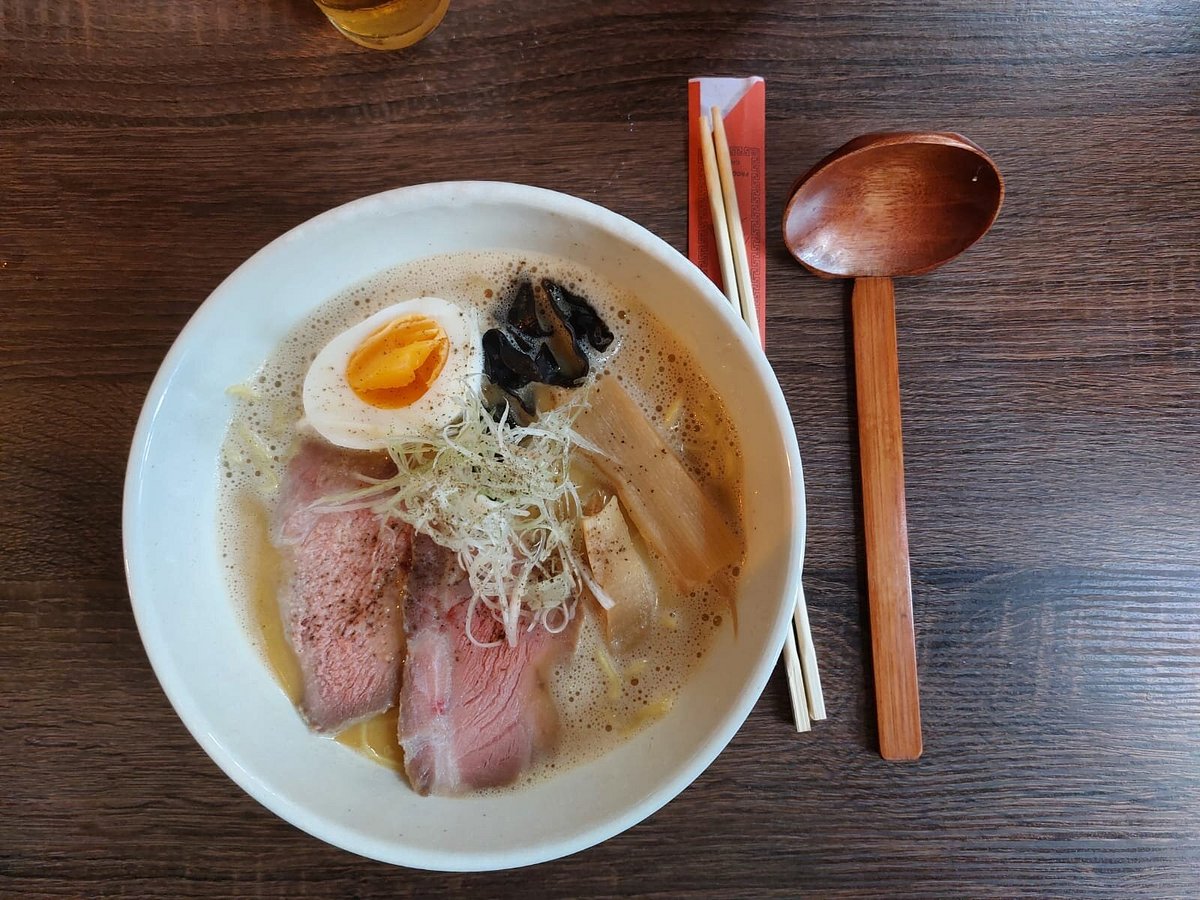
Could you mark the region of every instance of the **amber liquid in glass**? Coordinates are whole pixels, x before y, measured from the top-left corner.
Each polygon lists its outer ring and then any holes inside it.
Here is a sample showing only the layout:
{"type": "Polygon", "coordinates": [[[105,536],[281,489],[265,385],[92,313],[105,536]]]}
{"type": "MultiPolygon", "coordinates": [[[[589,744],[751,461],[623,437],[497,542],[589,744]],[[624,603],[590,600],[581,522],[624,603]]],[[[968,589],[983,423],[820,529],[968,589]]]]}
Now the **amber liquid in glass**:
{"type": "Polygon", "coordinates": [[[433,31],[441,21],[451,0],[315,0],[318,6],[336,28],[352,41],[374,49],[399,49],[416,43],[433,31]]]}

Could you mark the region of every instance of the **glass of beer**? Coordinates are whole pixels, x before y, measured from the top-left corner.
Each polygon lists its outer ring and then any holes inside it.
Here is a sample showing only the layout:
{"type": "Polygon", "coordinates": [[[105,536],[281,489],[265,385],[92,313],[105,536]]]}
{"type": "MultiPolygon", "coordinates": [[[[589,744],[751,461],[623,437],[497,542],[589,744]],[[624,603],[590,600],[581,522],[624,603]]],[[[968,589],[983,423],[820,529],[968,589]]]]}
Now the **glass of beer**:
{"type": "Polygon", "coordinates": [[[404,48],[420,41],[436,28],[446,13],[450,0],[314,0],[337,30],[351,40],[368,48],[388,50],[404,48]]]}

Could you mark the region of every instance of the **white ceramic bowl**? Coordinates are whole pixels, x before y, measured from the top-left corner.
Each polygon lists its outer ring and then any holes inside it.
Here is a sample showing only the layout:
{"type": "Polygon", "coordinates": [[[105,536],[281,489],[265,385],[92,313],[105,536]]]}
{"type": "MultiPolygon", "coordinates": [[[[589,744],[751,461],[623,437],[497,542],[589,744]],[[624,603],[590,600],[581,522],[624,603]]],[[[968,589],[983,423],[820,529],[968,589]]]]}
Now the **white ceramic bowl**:
{"type": "Polygon", "coordinates": [[[276,814],[318,838],[361,855],[404,866],[460,871],[512,868],[557,858],[603,841],[649,816],[693,781],[725,747],[760,695],[781,649],[802,565],[805,519],[800,456],[786,403],[768,363],[719,291],[683,256],[639,225],[582,199],[527,186],[481,182],[446,182],[403,188],[360,199],[320,215],[280,237],[243,264],[203,303],[171,348],[149,392],[134,438],[124,494],[124,553],[134,612],[150,661],[172,705],[203,748],[236,783],[276,814]],[[225,388],[248,379],[288,330],[324,300],[382,269],[430,254],[482,248],[543,252],[572,258],[643,298],[695,354],[711,383],[726,397],[744,446],[748,547],[737,634],[723,630],[669,714],[608,755],[528,789],[500,795],[453,799],[419,797],[387,770],[306,729],[245,633],[224,582],[215,528],[219,450],[231,411],[225,388]]]}

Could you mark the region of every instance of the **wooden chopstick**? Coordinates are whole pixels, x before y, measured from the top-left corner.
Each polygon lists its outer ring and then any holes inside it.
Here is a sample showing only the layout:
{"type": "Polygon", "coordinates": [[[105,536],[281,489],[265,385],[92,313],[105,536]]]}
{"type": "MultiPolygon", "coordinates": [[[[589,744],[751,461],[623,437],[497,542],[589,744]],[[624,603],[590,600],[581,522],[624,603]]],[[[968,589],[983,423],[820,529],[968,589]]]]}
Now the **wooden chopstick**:
{"type": "Polygon", "coordinates": [[[754,296],[744,234],[741,219],[728,142],[720,109],[713,105],[711,112],[713,135],[719,171],[720,182],[729,230],[729,241],[732,247],[742,317],[750,328],[757,343],[763,345],[756,302],[754,296]]]}
{"type": "Polygon", "coordinates": [[[717,246],[719,263],[723,286],[727,296],[736,308],[740,309],[740,304],[735,265],[731,251],[730,236],[722,190],[713,191],[712,186],[721,184],[711,128],[705,116],[700,115],[698,123],[706,182],[709,187],[709,200],[717,246]]]}
{"type": "Polygon", "coordinates": [[[793,626],[798,637],[800,665],[806,687],[809,714],[813,720],[825,720],[826,714],[823,699],[823,694],[814,645],[812,639],[803,586],[798,587],[795,609],[793,615],[793,626]]]}
{"type": "Polygon", "coordinates": [[[797,732],[806,732],[811,730],[811,721],[808,701],[807,700],[800,655],[797,648],[797,641],[794,629],[789,626],[786,635],[784,658],[795,725],[797,732]]]}
{"type": "MultiPolygon", "coordinates": [[[[761,346],[763,342],[750,275],[749,262],[737,199],[728,142],[719,108],[711,108],[711,126],[704,116],[700,117],[701,144],[705,165],[705,173],[726,294],[761,346]],[[724,255],[731,252],[734,278],[729,277],[724,255]]],[[[826,719],[820,678],[808,618],[803,586],[798,589],[791,623],[787,631],[784,652],[785,669],[787,673],[796,730],[800,732],[811,730],[811,721],[826,719]]]]}

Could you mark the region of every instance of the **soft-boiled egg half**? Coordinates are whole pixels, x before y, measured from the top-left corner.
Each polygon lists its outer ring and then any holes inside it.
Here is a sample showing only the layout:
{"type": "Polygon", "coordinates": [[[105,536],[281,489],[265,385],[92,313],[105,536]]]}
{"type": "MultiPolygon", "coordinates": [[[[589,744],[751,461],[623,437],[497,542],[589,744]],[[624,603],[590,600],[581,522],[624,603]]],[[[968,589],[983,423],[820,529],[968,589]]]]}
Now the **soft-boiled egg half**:
{"type": "Polygon", "coordinates": [[[475,312],[436,297],[421,297],[392,305],[339,334],[320,351],[308,371],[302,391],[306,422],[332,444],[351,449],[384,449],[392,438],[435,435],[461,415],[464,395],[480,389],[483,361],[480,334],[475,312]]]}

